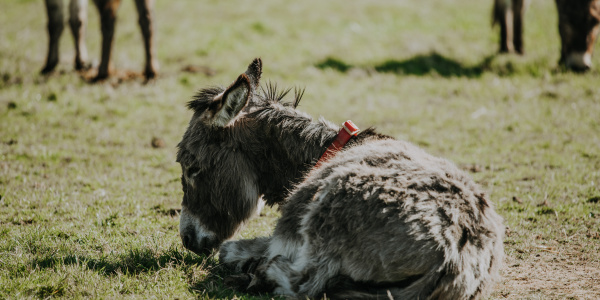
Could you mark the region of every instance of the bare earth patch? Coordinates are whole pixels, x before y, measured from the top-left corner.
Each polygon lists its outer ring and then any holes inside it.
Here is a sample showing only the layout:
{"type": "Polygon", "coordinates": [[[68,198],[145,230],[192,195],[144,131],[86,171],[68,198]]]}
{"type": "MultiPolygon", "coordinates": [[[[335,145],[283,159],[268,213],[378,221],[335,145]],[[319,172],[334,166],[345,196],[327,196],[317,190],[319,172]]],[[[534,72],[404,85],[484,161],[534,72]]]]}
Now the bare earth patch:
{"type": "Polygon", "coordinates": [[[596,261],[590,261],[575,253],[566,254],[560,250],[550,252],[542,251],[533,254],[527,259],[522,259],[511,257],[506,258],[502,281],[497,287],[494,298],[518,299],[600,299],[600,288],[598,284],[600,279],[600,263],[596,261]]]}

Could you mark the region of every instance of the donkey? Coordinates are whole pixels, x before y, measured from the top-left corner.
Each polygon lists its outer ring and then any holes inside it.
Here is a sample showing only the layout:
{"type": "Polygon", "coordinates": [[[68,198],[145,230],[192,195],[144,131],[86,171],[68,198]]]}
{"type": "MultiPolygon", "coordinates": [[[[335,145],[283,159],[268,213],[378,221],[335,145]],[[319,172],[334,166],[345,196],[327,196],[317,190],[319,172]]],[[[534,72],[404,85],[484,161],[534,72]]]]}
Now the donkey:
{"type": "MultiPolygon", "coordinates": [[[[93,0],[100,14],[102,37],[102,48],[101,61],[94,81],[105,79],[109,76],[110,59],[116,20],[116,13],[120,5],[121,0],[93,0]]],[[[40,73],[45,74],[52,73],[59,61],[59,40],[64,28],[63,5],[63,0],[45,0],[48,18],[49,43],[46,64],[40,73]]],[[[88,68],[87,57],[87,50],[84,40],[85,29],[87,22],[87,0],[69,0],[69,23],[74,38],[76,54],[75,59],[75,70],[83,70],[88,68]]],[[[156,77],[158,69],[153,38],[152,9],[154,0],[135,0],[141,30],[143,36],[146,62],[144,76],[148,80],[156,77]]]]}
{"type": "Polygon", "coordinates": [[[221,245],[218,260],[241,274],[226,279],[246,292],[267,292],[300,297],[358,298],[435,299],[475,299],[485,295],[492,285],[503,262],[503,220],[494,210],[485,193],[462,171],[447,160],[429,155],[414,145],[378,133],[371,127],[357,134],[348,121],[342,129],[323,119],[316,122],[308,115],[296,109],[304,92],[297,91],[293,103],[282,100],[290,90],[278,92],[275,85],[259,86],[262,69],[261,59],[255,59],[245,72],[226,88],[212,87],[201,90],[187,106],[194,111],[187,130],[178,146],[177,160],[182,168],[183,201],[180,217],[180,235],[184,246],[197,254],[206,254],[221,245]],[[278,203],[282,213],[272,236],[227,242],[254,213],[261,197],[270,205],[278,203]]]}
{"type": "MultiPolygon", "coordinates": [[[[590,69],[592,65],[592,55],[595,41],[600,31],[600,0],[581,0],[577,1],[563,0],[555,0],[559,19],[558,27],[561,40],[561,51],[559,65],[578,72],[584,72],[590,69]]],[[[515,52],[519,54],[524,54],[523,33],[524,13],[531,0],[494,0],[493,15],[493,24],[500,23],[500,53],[515,52]]]]}

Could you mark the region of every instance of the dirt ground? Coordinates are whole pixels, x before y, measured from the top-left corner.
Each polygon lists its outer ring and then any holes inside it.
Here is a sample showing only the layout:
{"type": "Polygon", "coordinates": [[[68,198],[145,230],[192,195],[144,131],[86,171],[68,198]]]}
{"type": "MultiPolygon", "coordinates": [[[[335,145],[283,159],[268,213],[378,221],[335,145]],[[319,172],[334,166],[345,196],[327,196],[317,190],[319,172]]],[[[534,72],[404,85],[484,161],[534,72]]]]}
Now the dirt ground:
{"type": "Polygon", "coordinates": [[[526,259],[522,259],[506,256],[502,280],[492,298],[507,299],[600,299],[600,263],[596,261],[590,261],[582,255],[564,250],[555,250],[551,248],[541,247],[526,259]]]}

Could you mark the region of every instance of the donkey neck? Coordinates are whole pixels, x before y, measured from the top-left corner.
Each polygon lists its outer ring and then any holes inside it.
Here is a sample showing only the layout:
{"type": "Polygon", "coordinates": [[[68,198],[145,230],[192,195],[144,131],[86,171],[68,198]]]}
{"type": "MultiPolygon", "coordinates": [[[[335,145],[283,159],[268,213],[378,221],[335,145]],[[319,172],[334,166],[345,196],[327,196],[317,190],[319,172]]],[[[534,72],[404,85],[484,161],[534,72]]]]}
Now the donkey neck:
{"type": "Polygon", "coordinates": [[[259,185],[266,201],[269,205],[282,202],[291,188],[302,180],[304,176],[313,166],[336,136],[338,128],[323,119],[314,123],[311,117],[288,107],[276,106],[263,109],[251,114],[256,123],[255,135],[260,143],[260,153],[256,153],[255,165],[260,181],[259,185]]]}
{"type": "MultiPolygon", "coordinates": [[[[340,128],[323,119],[315,123],[311,117],[294,109],[277,105],[265,108],[254,112],[249,115],[256,123],[256,129],[254,134],[259,140],[261,152],[255,154],[255,168],[260,179],[259,185],[264,198],[269,205],[283,202],[289,191],[302,180],[305,175],[311,170],[324,152],[335,139],[340,128]]],[[[379,134],[372,128],[367,128],[349,141],[343,149],[351,148],[373,139],[392,139],[392,137],[379,134]]]]}

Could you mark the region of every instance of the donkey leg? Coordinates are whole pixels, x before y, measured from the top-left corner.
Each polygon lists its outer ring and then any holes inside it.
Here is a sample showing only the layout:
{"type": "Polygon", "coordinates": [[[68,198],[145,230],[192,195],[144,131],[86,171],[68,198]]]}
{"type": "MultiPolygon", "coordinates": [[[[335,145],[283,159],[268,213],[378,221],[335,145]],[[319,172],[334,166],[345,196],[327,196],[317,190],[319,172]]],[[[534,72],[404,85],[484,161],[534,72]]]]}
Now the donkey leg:
{"type": "Polygon", "coordinates": [[[511,0],[494,0],[493,13],[493,24],[499,23],[500,29],[499,49],[499,53],[506,53],[514,51],[513,38],[513,8],[511,4],[511,0]]]}
{"type": "Polygon", "coordinates": [[[288,258],[282,255],[278,255],[259,265],[256,271],[252,276],[252,280],[251,281],[246,289],[247,292],[255,293],[266,292],[271,292],[278,294],[292,296],[296,296],[296,294],[298,283],[301,279],[301,273],[297,271],[293,268],[293,262],[288,258]]]}
{"type": "Polygon", "coordinates": [[[141,30],[144,42],[145,55],[146,63],[144,74],[146,79],[150,79],[154,78],[157,74],[158,66],[158,62],[156,58],[156,53],[154,44],[152,15],[154,0],[137,0],[135,1],[139,17],[139,23],[141,30]]]}
{"type": "Polygon", "coordinates": [[[253,272],[259,262],[264,257],[268,247],[270,238],[266,237],[259,237],[259,238],[225,242],[220,248],[219,253],[219,261],[237,272],[253,272]]]}
{"type": "Polygon", "coordinates": [[[107,78],[109,74],[110,60],[116,22],[116,13],[120,4],[120,0],[94,0],[95,3],[99,11],[100,15],[102,38],[102,51],[101,60],[96,77],[95,76],[94,81],[101,80],[107,78]]]}
{"type": "Polygon", "coordinates": [[[88,0],[71,0],[69,6],[69,23],[74,40],[76,53],[75,60],[75,70],[83,70],[89,68],[89,64],[86,64],[88,57],[85,41],[85,33],[87,21],[87,12],[88,0]]]}
{"type": "Polygon", "coordinates": [[[306,251],[302,249],[294,261],[282,255],[278,255],[259,265],[247,289],[251,292],[272,292],[277,294],[293,296],[319,297],[324,292],[329,281],[334,277],[338,276],[341,265],[335,258],[324,256],[310,254],[306,251]]]}
{"type": "Polygon", "coordinates": [[[513,5],[514,19],[513,36],[514,50],[519,54],[524,54],[523,35],[523,25],[524,19],[525,5],[524,0],[512,0],[513,5]]]}
{"type": "Polygon", "coordinates": [[[64,28],[63,21],[64,20],[63,13],[63,0],[46,0],[45,3],[48,19],[47,28],[49,36],[49,41],[47,57],[45,66],[41,71],[42,74],[47,74],[53,71],[59,60],[59,40],[64,28]]]}

